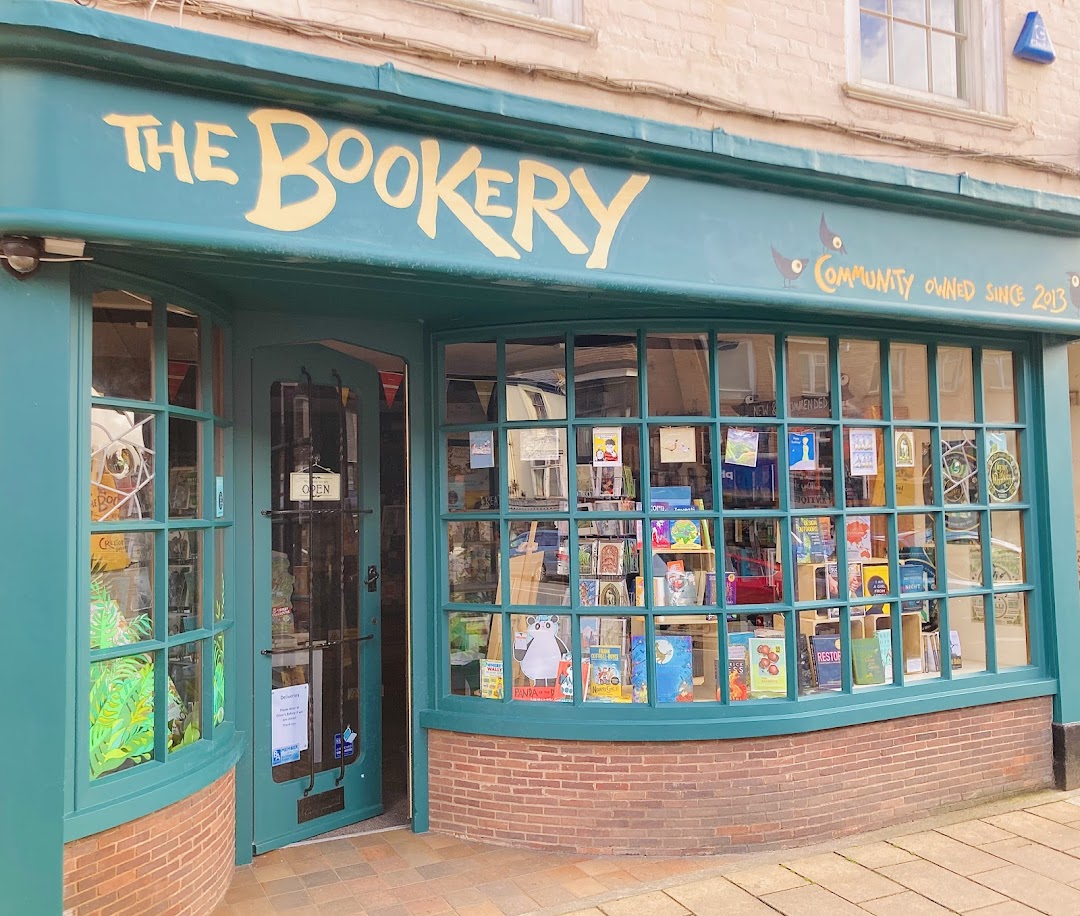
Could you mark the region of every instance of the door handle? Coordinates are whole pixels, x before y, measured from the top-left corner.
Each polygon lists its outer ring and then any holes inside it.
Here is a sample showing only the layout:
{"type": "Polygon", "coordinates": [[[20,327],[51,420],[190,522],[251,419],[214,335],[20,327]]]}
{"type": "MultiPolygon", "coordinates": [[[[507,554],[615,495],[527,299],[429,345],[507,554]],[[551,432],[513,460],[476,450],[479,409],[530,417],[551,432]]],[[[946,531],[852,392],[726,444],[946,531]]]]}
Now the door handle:
{"type": "Polygon", "coordinates": [[[375,565],[370,565],[367,569],[367,576],[365,580],[365,584],[368,592],[375,592],[379,578],[379,573],[375,565]]]}

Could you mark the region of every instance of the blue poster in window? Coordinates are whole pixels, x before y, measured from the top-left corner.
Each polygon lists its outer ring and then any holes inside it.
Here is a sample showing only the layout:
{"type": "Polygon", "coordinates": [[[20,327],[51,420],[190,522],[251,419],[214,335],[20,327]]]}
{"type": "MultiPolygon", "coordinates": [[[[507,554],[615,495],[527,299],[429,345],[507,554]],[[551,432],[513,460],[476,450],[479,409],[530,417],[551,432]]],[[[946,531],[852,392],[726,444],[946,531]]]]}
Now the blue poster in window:
{"type": "Polygon", "coordinates": [[[789,464],[791,470],[817,470],[816,434],[812,431],[789,432],[789,464]]]}

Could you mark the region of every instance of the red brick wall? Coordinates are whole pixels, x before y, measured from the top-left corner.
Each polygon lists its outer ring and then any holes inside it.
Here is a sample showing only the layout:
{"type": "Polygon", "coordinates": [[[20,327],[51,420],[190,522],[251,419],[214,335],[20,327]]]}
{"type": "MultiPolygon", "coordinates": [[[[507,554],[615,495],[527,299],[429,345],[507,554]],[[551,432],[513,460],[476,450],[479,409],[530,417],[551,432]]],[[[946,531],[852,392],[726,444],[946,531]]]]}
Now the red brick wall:
{"type": "Polygon", "coordinates": [[[803,734],[749,739],[650,743],[599,743],[508,738],[430,731],[430,825],[433,830],[499,844],[571,850],[592,854],[700,854],[744,851],[818,841],[893,824],[933,812],[938,807],[1051,785],[1051,699],[1038,698],[803,734]]]}
{"type": "Polygon", "coordinates": [[[228,890],[234,867],[234,775],[232,770],[212,785],[179,802],[134,821],[67,844],[64,856],[64,907],[76,916],[203,916],[212,912],[228,890]]]}

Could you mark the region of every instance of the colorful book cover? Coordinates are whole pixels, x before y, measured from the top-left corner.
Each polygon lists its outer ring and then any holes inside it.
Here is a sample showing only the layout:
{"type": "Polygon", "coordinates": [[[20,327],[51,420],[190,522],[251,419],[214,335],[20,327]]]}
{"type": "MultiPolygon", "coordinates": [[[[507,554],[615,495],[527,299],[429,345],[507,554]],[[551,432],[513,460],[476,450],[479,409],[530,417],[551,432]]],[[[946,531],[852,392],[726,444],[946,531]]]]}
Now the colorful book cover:
{"type": "Polygon", "coordinates": [[[840,638],[834,635],[829,636],[815,636],[811,637],[814,659],[815,669],[817,673],[817,687],[824,689],[839,689],[842,685],[841,665],[842,661],[840,638]]]}
{"type": "Polygon", "coordinates": [[[861,685],[884,684],[885,678],[878,638],[851,639],[851,644],[854,684],[861,685]]]}
{"type": "Polygon", "coordinates": [[[621,651],[619,646],[589,646],[589,688],[588,697],[592,700],[612,702],[622,697],[622,680],[621,651]]]}
{"type": "MultiPolygon", "coordinates": [[[[900,565],[899,570],[901,595],[910,593],[923,592],[927,590],[926,568],[920,563],[914,562],[909,562],[900,565]]],[[[908,601],[901,602],[901,607],[904,612],[919,612],[924,623],[929,621],[929,609],[927,600],[908,601]]]]}
{"type": "Polygon", "coordinates": [[[797,563],[806,564],[824,562],[825,558],[825,551],[818,517],[796,517],[793,521],[793,533],[794,537],[797,563]]]}
{"type": "Polygon", "coordinates": [[[737,604],[737,582],[738,578],[735,572],[727,572],[724,574],[725,596],[725,602],[729,607],[737,604]]]}
{"type": "Polygon", "coordinates": [[[652,533],[652,544],[653,548],[657,548],[666,549],[672,547],[670,525],[670,521],[663,519],[655,519],[650,522],[652,533]]]}
{"type": "MultiPolygon", "coordinates": [[[[863,597],[872,598],[889,595],[890,585],[889,566],[885,564],[863,564],[862,569],[863,597]]],[[[886,603],[873,605],[868,609],[868,613],[877,613],[888,614],[890,610],[890,605],[886,603]]]]}
{"type": "Polygon", "coordinates": [[[893,682],[893,669],[892,634],[890,629],[884,629],[876,632],[885,680],[883,682],[889,684],[893,682]]]}
{"type": "Polygon", "coordinates": [[[755,697],[786,696],[787,689],[786,680],[786,663],[784,642],[783,637],[751,637],[748,642],[748,661],[750,681],[750,694],[755,697]]]}
{"type": "MultiPolygon", "coordinates": [[[[662,703],[693,702],[693,666],[692,637],[688,635],[673,635],[658,636],[655,641],[657,702],[662,703]]],[[[647,676],[643,656],[644,636],[633,636],[631,640],[632,685],[634,697],[642,696],[647,701],[647,676]]]]}
{"type": "MultiPolygon", "coordinates": [[[[728,664],[728,677],[729,699],[732,702],[744,701],[749,699],[749,673],[746,647],[741,645],[729,645],[728,664]]],[[[720,699],[720,692],[718,687],[718,699],[720,699]]]]}
{"type": "Polygon", "coordinates": [[[652,510],[658,510],[687,511],[693,508],[692,494],[690,486],[672,486],[668,487],[651,487],[650,492],[650,499],[652,510]]]}
{"type": "Polygon", "coordinates": [[[503,664],[501,660],[481,660],[480,681],[480,691],[482,698],[503,699],[503,664]]]}
{"type": "Polygon", "coordinates": [[[669,531],[672,546],[683,548],[698,548],[702,547],[701,524],[698,520],[682,518],[671,521],[669,531]]]}
{"type": "Polygon", "coordinates": [[[862,559],[872,557],[871,528],[870,516],[852,516],[847,519],[845,533],[848,557],[862,559]]]}
{"type": "Polygon", "coordinates": [[[705,579],[703,603],[706,605],[715,605],[717,602],[716,587],[716,576],[715,572],[705,571],[705,579]]]}

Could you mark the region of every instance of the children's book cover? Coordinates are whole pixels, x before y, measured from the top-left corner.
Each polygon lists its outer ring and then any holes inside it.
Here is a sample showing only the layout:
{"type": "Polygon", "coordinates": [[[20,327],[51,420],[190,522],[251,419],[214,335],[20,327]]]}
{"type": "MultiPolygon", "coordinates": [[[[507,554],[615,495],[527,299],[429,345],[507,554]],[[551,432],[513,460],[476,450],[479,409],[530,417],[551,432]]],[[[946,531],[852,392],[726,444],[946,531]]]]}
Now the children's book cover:
{"type": "Polygon", "coordinates": [[[480,691],[482,698],[503,699],[503,664],[501,660],[481,660],[480,681],[480,691]]]}
{"type": "Polygon", "coordinates": [[[657,548],[666,549],[671,548],[672,544],[671,538],[670,521],[665,519],[655,519],[651,520],[652,542],[653,548],[657,548]]]}
{"type": "MultiPolygon", "coordinates": [[[[729,698],[731,702],[749,700],[749,673],[746,647],[741,645],[729,645],[728,656],[728,678],[729,698]]],[[[721,698],[718,686],[717,699],[721,698]]],[[[718,682],[720,677],[718,661],[718,682]]]]}
{"type": "Polygon", "coordinates": [[[879,643],[876,637],[872,638],[851,639],[851,645],[854,683],[858,685],[864,685],[885,684],[885,678],[879,643]]]}
{"type": "Polygon", "coordinates": [[[620,646],[589,646],[589,686],[588,699],[608,702],[619,701],[622,696],[622,663],[620,646]]]}
{"type": "Polygon", "coordinates": [[[841,663],[841,646],[839,636],[815,636],[811,637],[815,668],[817,675],[817,686],[822,689],[837,689],[842,686],[841,663]]]}
{"type": "Polygon", "coordinates": [[[702,545],[701,522],[687,518],[682,518],[671,521],[669,531],[672,546],[682,548],[700,548],[702,545]]]}
{"type": "MultiPolygon", "coordinates": [[[[657,702],[662,703],[693,702],[692,639],[690,635],[672,635],[658,636],[655,641],[657,702]]],[[[633,636],[631,641],[632,683],[634,697],[642,696],[647,701],[647,676],[644,661],[644,636],[633,636]]]]}
{"type": "Polygon", "coordinates": [[[787,691],[785,650],[783,638],[753,637],[748,640],[748,661],[750,676],[750,694],[756,697],[785,696],[787,691]]]}
{"type": "Polygon", "coordinates": [[[877,630],[875,634],[879,644],[879,650],[882,662],[884,677],[884,683],[889,684],[893,682],[893,662],[892,639],[891,629],[877,630]]]}
{"type": "Polygon", "coordinates": [[[649,492],[652,510],[670,510],[679,512],[691,510],[693,506],[691,488],[687,486],[672,486],[668,487],[652,487],[649,492]]]}

